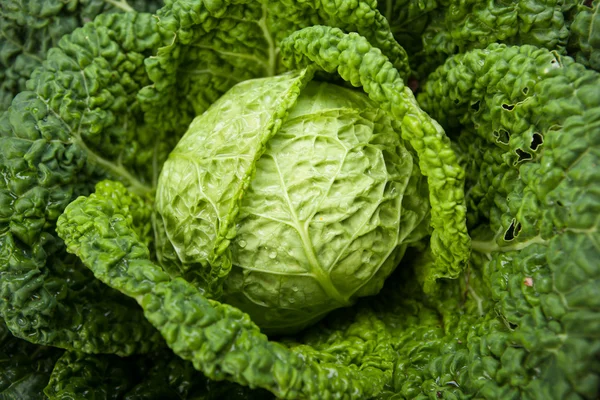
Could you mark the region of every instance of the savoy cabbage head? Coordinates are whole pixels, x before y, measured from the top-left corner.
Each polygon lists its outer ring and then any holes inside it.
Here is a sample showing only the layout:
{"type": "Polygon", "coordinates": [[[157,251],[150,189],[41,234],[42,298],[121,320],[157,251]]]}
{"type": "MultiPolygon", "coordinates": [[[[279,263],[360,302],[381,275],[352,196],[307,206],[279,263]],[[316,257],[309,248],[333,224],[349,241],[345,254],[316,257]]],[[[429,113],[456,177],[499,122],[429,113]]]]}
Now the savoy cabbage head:
{"type": "MultiPolygon", "coordinates": [[[[1,354],[0,397],[63,398],[298,399],[597,399],[600,385],[600,255],[599,244],[600,74],[596,71],[598,2],[530,0],[486,3],[471,1],[247,1],[169,0],[155,15],[133,12],[103,13],[41,52],[27,85],[8,82],[10,107],[0,114],[0,335],[1,354]]],[[[35,47],[35,34],[24,41],[35,47]]]]}
{"type": "Polygon", "coordinates": [[[418,241],[428,234],[429,201],[426,182],[418,167],[416,156],[408,150],[391,118],[364,94],[329,83],[308,81],[304,72],[242,82],[232,88],[192,123],[165,163],[157,187],[156,208],[163,222],[167,252],[177,255],[175,268],[184,276],[200,275],[199,285],[212,279],[206,272],[218,268],[218,277],[223,277],[223,301],[243,309],[266,333],[291,333],[312,324],[333,309],[353,304],[358,297],[377,294],[409,243],[418,241]]]}

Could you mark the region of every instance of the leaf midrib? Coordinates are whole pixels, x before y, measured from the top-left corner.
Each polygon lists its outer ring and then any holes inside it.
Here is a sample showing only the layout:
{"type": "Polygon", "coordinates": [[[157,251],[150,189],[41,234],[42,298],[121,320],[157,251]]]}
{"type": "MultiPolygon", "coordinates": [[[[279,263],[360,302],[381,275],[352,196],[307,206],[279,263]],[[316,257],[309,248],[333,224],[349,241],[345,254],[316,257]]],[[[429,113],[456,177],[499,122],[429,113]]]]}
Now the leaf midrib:
{"type": "Polygon", "coordinates": [[[283,192],[284,198],[289,210],[292,221],[292,226],[297,232],[301,240],[304,252],[308,262],[309,272],[317,281],[322,288],[329,297],[343,304],[349,304],[349,299],[341,294],[334,285],[329,274],[325,270],[319,261],[314,251],[314,247],[306,229],[304,224],[301,223],[289,197],[286,185],[276,157],[272,157],[283,192]]]}

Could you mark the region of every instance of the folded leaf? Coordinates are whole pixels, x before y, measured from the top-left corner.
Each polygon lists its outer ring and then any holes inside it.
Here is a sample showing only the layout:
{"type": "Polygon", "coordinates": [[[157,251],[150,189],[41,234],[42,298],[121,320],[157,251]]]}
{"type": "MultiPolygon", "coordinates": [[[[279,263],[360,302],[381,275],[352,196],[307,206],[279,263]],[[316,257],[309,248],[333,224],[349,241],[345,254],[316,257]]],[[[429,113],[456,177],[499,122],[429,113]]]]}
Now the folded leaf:
{"type": "Polygon", "coordinates": [[[523,45],[527,44],[545,48],[565,54],[575,26],[571,25],[577,4],[582,2],[575,0],[529,0],[484,2],[473,0],[422,1],[392,0],[380,3],[380,8],[389,4],[386,15],[390,21],[391,28],[400,44],[408,46],[411,65],[421,79],[425,79],[434,69],[444,63],[448,56],[479,48],[484,48],[493,43],[503,43],[509,45],[523,45]],[[419,46],[410,43],[416,41],[419,46]],[[408,33],[409,38],[404,39],[408,33]]]}
{"type": "Polygon", "coordinates": [[[56,220],[70,201],[79,195],[89,193],[96,181],[107,176],[122,180],[139,193],[151,192],[153,178],[158,173],[147,165],[160,166],[160,160],[166,157],[170,148],[152,128],[143,125],[141,112],[135,101],[137,90],[149,83],[142,61],[164,40],[156,31],[156,22],[150,14],[106,14],[62,40],[59,48],[52,49],[42,67],[34,73],[28,85],[31,90],[22,92],[15,98],[10,109],[0,117],[0,202],[2,206],[0,221],[0,311],[10,330],[17,336],[36,343],[86,351],[125,354],[149,350],[162,345],[161,338],[128,299],[95,280],[76,257],[67,255],[63,244],[54,231],[56,220]]]}
{"type": "Polygon", "coordinates": [[[452,149],[448,138],[441,127],[418,106],[410,89],[405,86],[398,72],[381,52],[357,34],[345,34],[338,29],[322,26],[315,26],[297,31],[282,43],[282,51],[285,63],[291,67],[300,67],[315,64],[329,73],[337,71],[342,78],[357,87],[362,87],[369,97],[401,124],[403,139],[411,144],[419,158],[419,166],[423,175],[427,177],[430,191],[432,236],[431,245],[436,262],[421,273],[427,291],[433,291],[438,278],[456,278],[464,268],[470,253],[470,241],[465,223],[466,213],[463,188],[464,180],[464,171],[458,163],[456,155],[452,149]]]}
{"type": "MultiPolygon", "coordinates": [[[[182,358],[193,362],[194,367],[213,380],[228,379],[240,384],[267,389],[279,397],[290,398],[321,396],[325,398],[365,398],[379,393],[390,378],[392,365],[389,361],[381,365],[346,365],[335,362],[318,361],[313,357],[308,358],[290,350],[280,343],[269,341],[248,316],[232,306],[206,299],[196,287],[181,278],[172,279],[159,267],[152,263],[148,249],[140,240],[132,226],[134,217],[121,205],[140,202],[118,182],[105,182],[98,186],[97,192],[87,197],[80,197],[68,206],[58,223],[58,233],[65,241],[69,250],[79,256],[101,281],[135,299],[141,306],[147,319],[159,330],[173,351],[182,358]]],[[[382,351],[389,356],[387,349],[378,348],[372,352],[382,351]]]]}
{"type": "Polygon", "coordinates": [[[312,70],[306,70],[283,75],[264,84],[260,81],[251,81],[237,86],[193,123],[169,156],[161,175],[156,196],[156,209],[160,215],[160,223],[164,224],[164,238],[161,233],[161,264],[174,270],[172,274],[185,276],[189,281],[196,281],[195,274],[199,277],[198,284],[205,287],[210,295],[219,296],[223,279],[229,274],[232,266],[230,242],[235,235],[237,218],[243,196],[254,174],[258,160],[264,152],[267,142],[276,134],[304,86],[309,82],[313,74],[312,70]]]}

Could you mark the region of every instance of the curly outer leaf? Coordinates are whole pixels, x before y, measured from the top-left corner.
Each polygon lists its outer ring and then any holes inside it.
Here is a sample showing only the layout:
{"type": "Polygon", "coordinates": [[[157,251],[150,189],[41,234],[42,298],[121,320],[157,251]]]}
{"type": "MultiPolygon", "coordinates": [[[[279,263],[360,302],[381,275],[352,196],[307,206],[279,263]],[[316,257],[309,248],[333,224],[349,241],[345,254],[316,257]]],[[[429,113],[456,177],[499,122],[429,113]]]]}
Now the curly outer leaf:
{"type": "MultiPolygon", "coordinates": [[[[69,399],[111,399],[124,398],[127,392],[131,390],[140,379],[141,375],[147,373],[147,366],[141,363],[136,363],[137,359],[133,357],[129,358],[122,358],[112,355],[95,355],[66,350],[56,363],[44,392],[48,399],[52,400],[69,399]]],[[[157,390],[157,395],[176,397],[176,393],[157,390]]]]}
{"type": "Polygon", "coordinates": [[[420,37],[423,47],[421,51],[411,57],[411,62],[421,77],[425,78],[433,69],[442,64],[448,56],[478,48],[484,48],[493,43],[502,43],[512,45],[521,45],[528,44],[564,53],[570,33],[569,28],[572,10],[576,7],[578,0],[530,0],[483,2],[476,0],[451,0],[442,2],[442,6],[431,12],[427,27],[420,37]]]}
{"type": "Polygon", "coordinates": [[[156,56],[146,60],[148,73],[154,84],[140,91],[139,100],[146,113],[147,121],[153,125],[182,135],[193,118],[203,112],[222,95],[237,83],[250,79],[277,75],[286,71],[280,60],[279,52],[280,42],[295,30],[318,23],[338,27],[346,31],[355,31],[366,37],[386,54],[405,77],[409,72],[406,52],[394,39],[387,22],[378,11],[375,2],[363,0],[342,2],[334,0],[286,1],[273,1],[229,0],[216,2],[208,1],[197,1],[189,2],[169,0],[158,13],[159,25],[164,33],[174,39],[169,44],[159,49],[156,56]]]}
{"type": "Polygon", "coordinates": [[[565,47],[569,32],[565,15],[577,2],[573,0],[522,0],[509,2],[482,3],[472,0],[459,2],[455,0],[450,2],[445,13],[445,25],[450,32],[450,35],[460,51],[484,46],[499,41],[509,44],[528,44],[553,49],[565,47]]]}
{"type": "Polygon", "coordinates": [[[518,177],[520,168],[536,161],[544,151],[546,135],[562,126],[566,119],[600,105],[600,92],[596,89],[600,82],[600,75],[585,68],[568,57],[561,57],[553,52],[531,46],[509,47],[502,45],[492,45],[484,50],[476,50],[451,58],[430,77],[419,97],[419,103],[443,125],[449,127],[464,125],[471,126],[473,130],[466,131],[457,139],[462,151],[471,155],[467,173],[473,183],[468,189],[468,204],[477,214],[471,220],[473,225],[487,221],[500,241],[505,236],[511,241],[528,240],[539,235],[541,221],[536,214],[538,206],[522,206],[527,200],[518,195],[508,196],[513,191],[522,191],[523,181],[518,177]],[[515,218],[516,209],[522,208],[524,213],[528,207],[537,209],[532,215],[515,218]]]}
{"type": "MultiPolygon", "coordinates": [[[[597,164],[600,159],[600,108],[594,108],[580,116],[568,118],[561,129],[549,132],[545,139],[545,149],[538,162],[521,167],[520,178],[528,183],[520,195],[525,199],[527,212],[535,214],[549,230],[542,233],[546,239],[533,239],[526,242],[499,245],[492,241],[481,241],[475,236],[472,264],[479,272],[486,288],[466,301],[478,301],[479,313],[467,312],[454,323],[453,333],[439,336],[439,342],[429,340],[428,345],[436,349],[448,349],[432,356],[427,363],[428,373],[424,376],[414,364],[401,375],[412,383],[403,387],[414,391],[441,390],[437,383],[449,383],[454,386],[443,388],[459,398],[468,393],[478,393],[482,398],[583,399],[596,399],[599,391],[600,319],[599,307],[600,282],[598,217],[600,193],[592,182],[598,179],[597,164]]],[[[417,351],[428,354],[427,349],[408,342],[401,360],[417,351]]],[[[450,315],[456,310],[448,304],[441,303],[450,315]]],[[[478,283],[473,277],[469,280],[470,286],[478,283]]]]}
{"type": "Polygon", "coordinates": [[[428,178],[431,206],[431,224],[433,228],[431,244],[436,260],[435,269],[424,271],[424,279],[427,290],[433,289],[435,280],[442,277],[456,278],[463,269],[470,254],[470,241],[465,224],[464,185],[464,171],[459,165],[449,141],[442,128],[419,107],[409,88],[405,86],[398,72],[382,53],[357,34],[345,34],[339,29],[321,26],[314,26],[296,32],[282,43],[282,51],[286,64],[291,67],[299,67],[314,64],[328,72],[338,72],[341,77],[355,86],[362,86],[366,93],[396,120],[401,121],[403,139],[410,143],[419,156],[419,165],[422,172],[428,178]]]}
{"type": "Polygon", "coordinates": [[[8,0],[1,2],[0,15],[0,111],[6,110],[10,105],[15,95],[26,89],[26,82],[30,77],[35,68],[39,67],[51,48],[57,46],[60,39],[85,23],[94,19],[97,15],[105,13],[139,11],[154,12],[159,6],[158,1],[135,0],[129,4],[125,1],[92,0],[88,1],[67,0],[63,1],[25,1],[8,0]]]}
{"type": "Polygon", "coordinates": [[[67,244],[68,250],[78,255],[100,280],[137,300],[149,321],[157,327],[175,353],[184,359],[192,361],[195,367],[211,379],[219,380],[228,379],[244,385],[264,388],[283,398],[363,398],[373,396],[382,390],[391,373],[389,362],[382,367],[370,365],[340,365],[334,362],[317,362],[294,353],[281,344],[269,341],[247,315],[233,307],[206,299],[193,285],[180,278],[172,279],[149,259],[150,254],[131,227],[132,217],[121,209],[121,204],[130,202],[133,197],[120,183],[107,183],[99,186],[97,193],[86,198],[81,197],[69,205],[59,221],[58,232],[67,244]],[[108,194],[113,201],[105,201],[108,194]]]}
{"type": "Polygon", "coordinates": [[[321,24],[339,28],[347,32],[356,32],[367,39],[372,45],[380,49],[389,59],[405,80],[410,73],[407,53],[394,37],[391,31],[389,22],[377,9],[379,2],[370,0],[354,1],[316,0],[306,1],[284,0],[286,1],[271,1],[267,3],[269,8],[274,16],[273,21],[273,29],[277,36],[279,43],[295,30],[306,26],[302,21],[305,17],[307,21],[315,13],[318,17],[318,22],[313,19],[310,25],[321,24]],[[304,18],[298,16],[304,14],[304,18]]]}
{"type": "Polygon", "coordinates": [[[138,192],[147,192],[152,182],[152,168],[148,168],[149,160],[160,160],[161,139],[150,128],[143,126],[141,113],[134,100],[138,89],[149,82],[142,62],[164,39],[156,32],[156,22],[150,14],[106,14],[62,39],[59,47],[50,51],[43,67],[36,70],[28,84],[30,91],[21,92],[14,100],[10,109],[0,117],[0,243],[0,310],[8,326],[15,335],[36,343],[86,351],[125,354],[149,350],[162,344],[160,336],[126,297],[95,280],[77,258],[66,254],[64,245],[54,232],[55,222],[68,203],[78,195],[89,192],[101,177],[111,176],[122,179],[138,192]]]}
{"type": "MultiPolygon", "coordinates": [[[[478,50],[454,57],[432,75],[419,99],[421,104],[445,125],[464,128],[457,141],[459,149],[471,158],[467,164],[468,188],[475,261],[483,267],[483,274],[500,321],[493,319],[464,340],[473,343],[462,355],[462,365],[469,369],[471,376],[456,381],[464,391],[477,392],[488,398],[559,398],[593,399],[597,397],[600,380],[598,356],[600,351],[598,300],[600,296],[599,233],[600,194],[596,183],[600,178],[597,166],[600,158],[600,74],[554,52],[529,46],[512,47],[493,45],[484,50],[478,50]],[[485,347],[476,344],[488,342],[485,347]]],[[[447,365],[460,361],[449,354],[447,365]]]]}

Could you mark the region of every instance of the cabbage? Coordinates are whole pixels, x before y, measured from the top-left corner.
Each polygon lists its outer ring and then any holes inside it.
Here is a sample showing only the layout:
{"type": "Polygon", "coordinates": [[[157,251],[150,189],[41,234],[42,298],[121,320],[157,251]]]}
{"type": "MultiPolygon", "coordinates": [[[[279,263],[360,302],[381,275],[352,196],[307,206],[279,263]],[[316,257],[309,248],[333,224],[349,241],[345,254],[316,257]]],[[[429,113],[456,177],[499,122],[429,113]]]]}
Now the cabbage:
{"type": "Polygon", "coordinates": [[[600,386],[600,191],[600,75],[598,71],[598,1],[534,0],[493,3],[427,0],[369,1],[169,0],[155,15],[132,12],[124,1],[87,23],[103,4],[28,0],[25,5],[10,0],[0,8],[2,65],[7,66],[1,89],[0,136],[0,398],[63,398],[297,399],[597,399],[600,386]],[[53,22],[80,13],[85,15],[55,31],[53,22]],[[63,35],[59,41],[40,38],[42,30],[63,35]]]}
{"type": "Polygon", "coordinates": [[[298,79],[294,74],[241,82],[232,88],[192,123],[165,163],[157,186],[156,207],[164,227],[165,238],[178,258],[173,268],[183,275],[191,276],[219,263],[224,281],[223,301],[245,310],[265,333],[293,333],[317,321],[333,309],[353,304],[358,297],[377,294],[409,244],[423,238],[428,232],[428,221],[422,224],[429,211],[427,184],[411,154],[392,125],[392,120],[362,93],[325,82],[311,81],[297,93],[290,93],[288,82],[298,79]]]}

